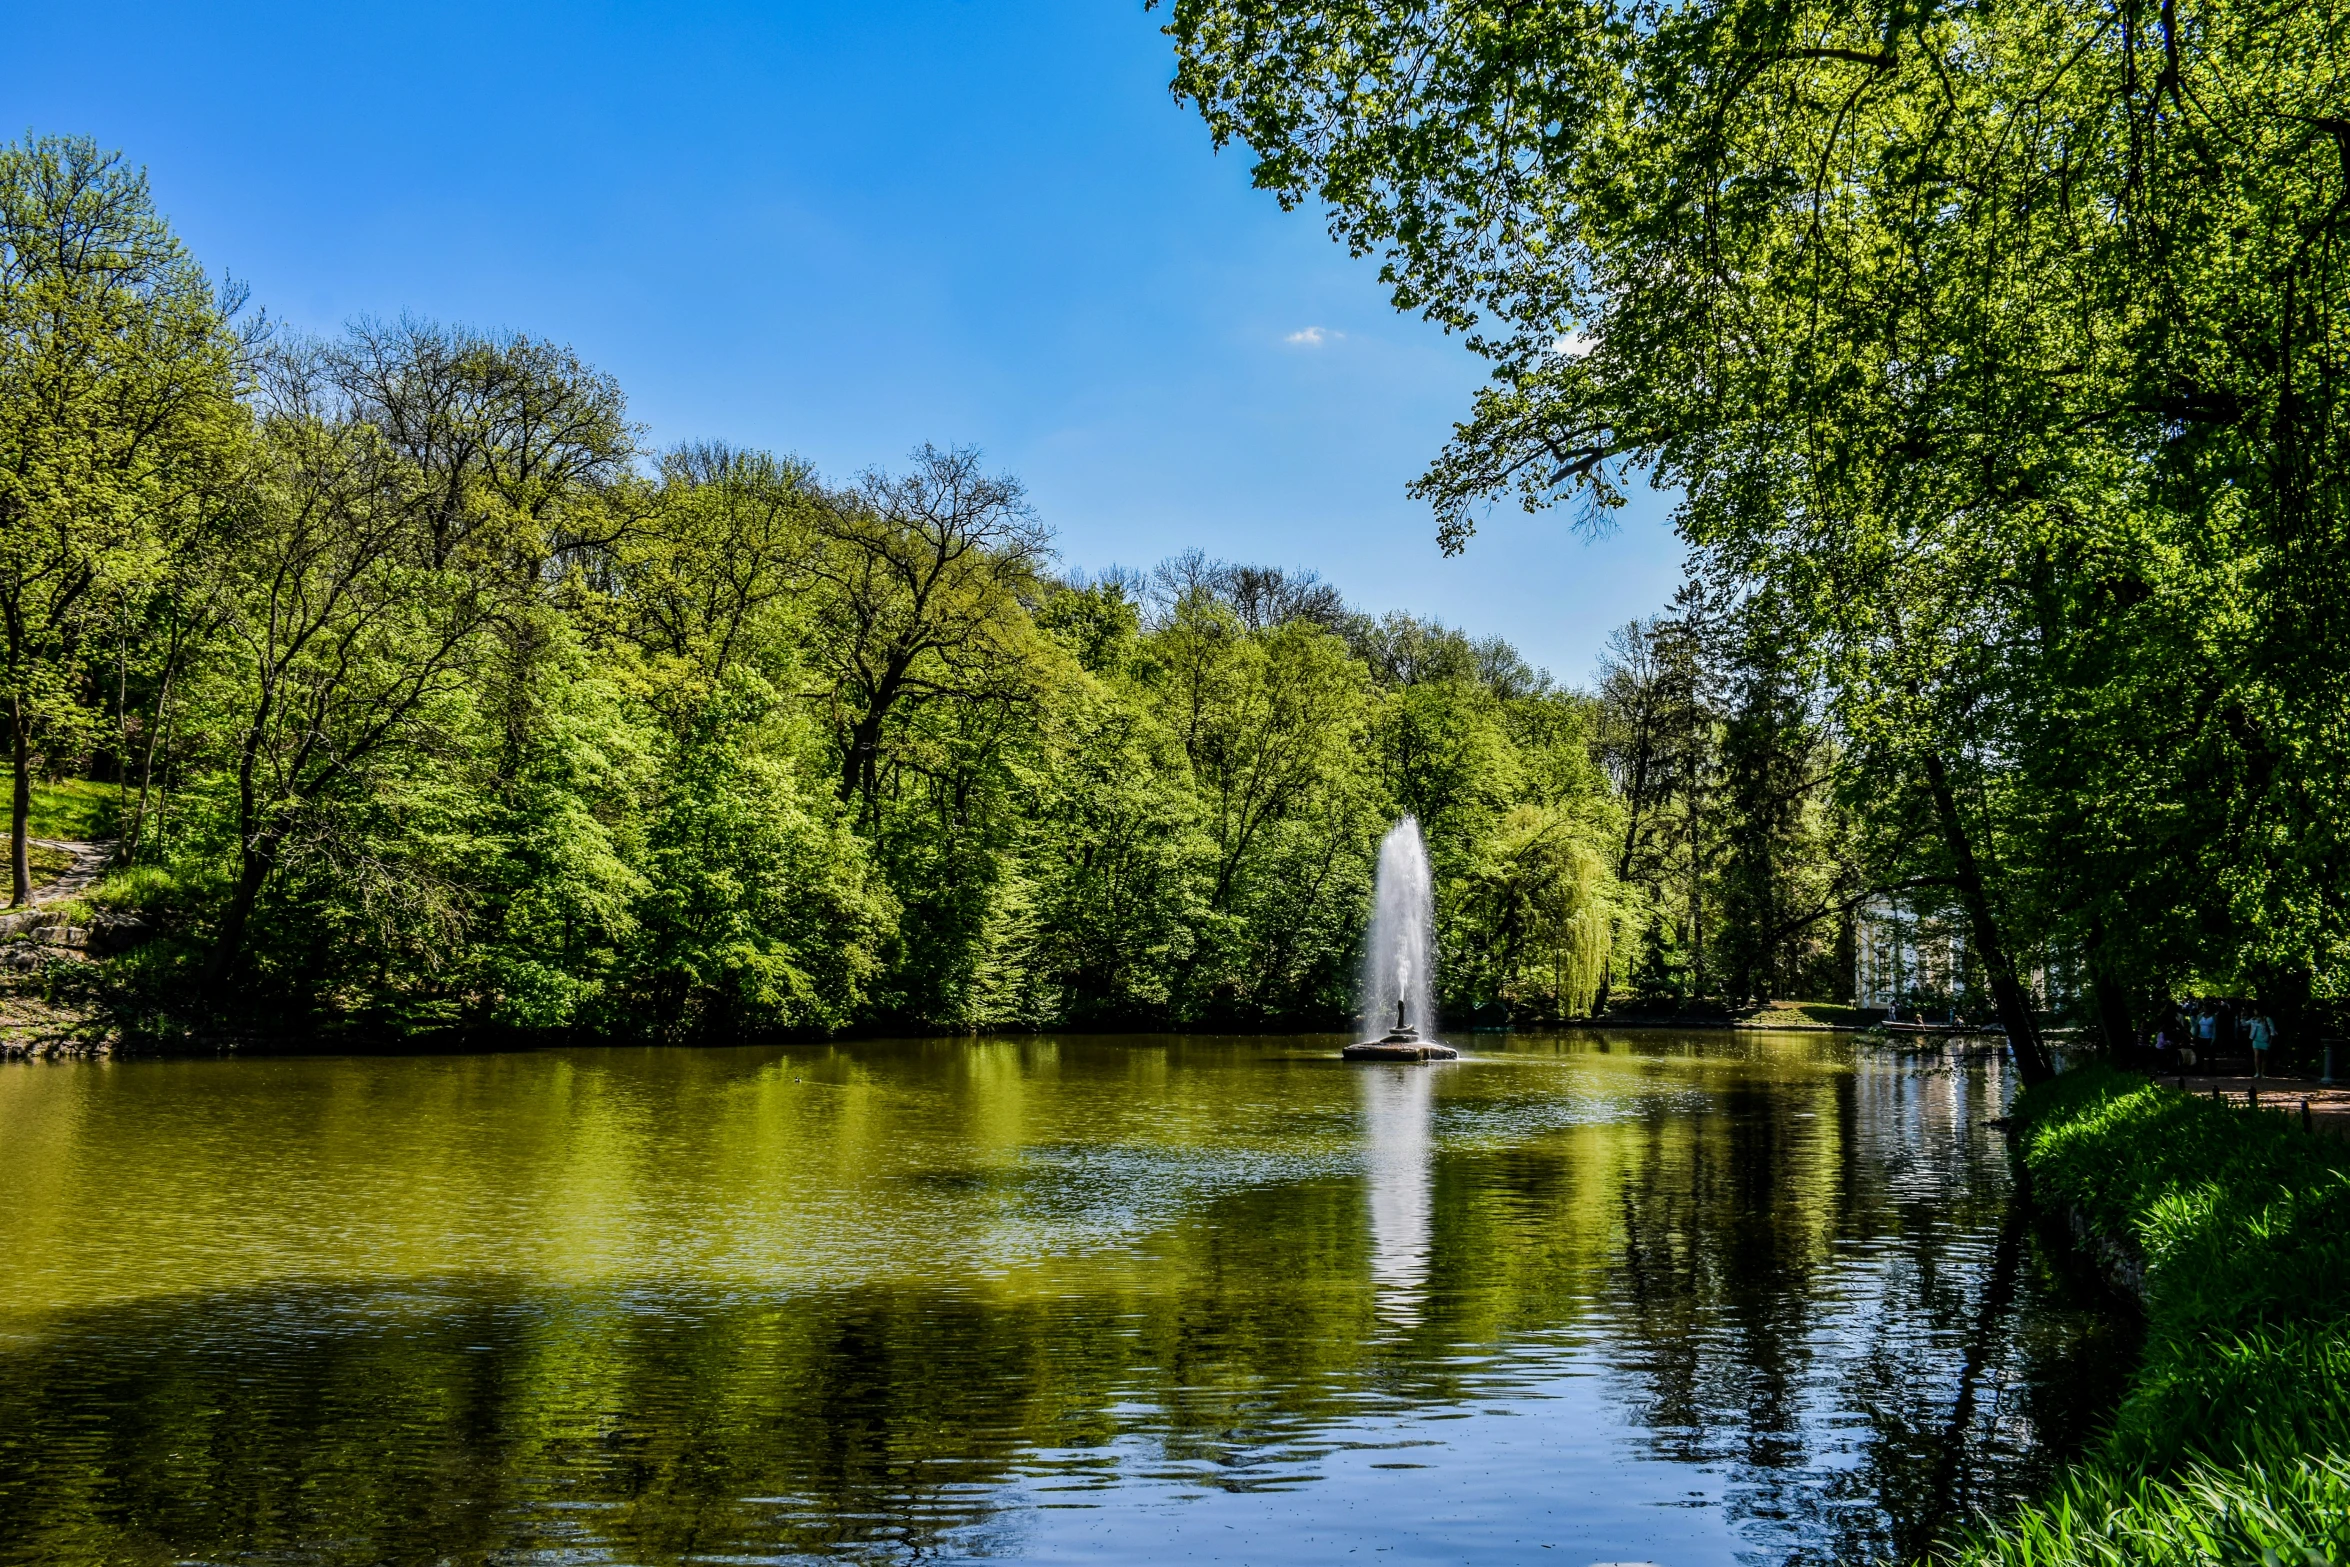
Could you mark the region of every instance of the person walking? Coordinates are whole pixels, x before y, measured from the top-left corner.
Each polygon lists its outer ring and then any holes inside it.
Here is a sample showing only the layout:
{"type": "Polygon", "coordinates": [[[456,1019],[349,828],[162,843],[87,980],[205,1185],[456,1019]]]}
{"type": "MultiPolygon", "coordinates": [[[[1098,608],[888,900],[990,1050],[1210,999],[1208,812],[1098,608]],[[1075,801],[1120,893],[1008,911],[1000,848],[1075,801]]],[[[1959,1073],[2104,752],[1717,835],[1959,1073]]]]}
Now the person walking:
{"type": "Polygon", "coordinates": [[[2274,1035],[2273,1024],[2264,1011],[2255,1010],[2249,1020],[2248,1029],[2253,1061],[2253,1076],[2257,1080],[2265,1075],[2264,1068],[2274,1035]]]}

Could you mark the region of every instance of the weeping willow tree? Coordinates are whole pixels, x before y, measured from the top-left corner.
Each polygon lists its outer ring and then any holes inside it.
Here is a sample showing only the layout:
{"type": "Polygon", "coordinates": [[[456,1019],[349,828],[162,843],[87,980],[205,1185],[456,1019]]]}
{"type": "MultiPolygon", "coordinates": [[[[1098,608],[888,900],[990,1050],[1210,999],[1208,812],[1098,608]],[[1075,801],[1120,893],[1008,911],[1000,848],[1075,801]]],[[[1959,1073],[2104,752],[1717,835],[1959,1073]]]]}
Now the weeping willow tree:
{"type": "Polygon", "coordinates": [[[1563,807],[1527,804],[1507,811],[1483,845],[1464,887],[1469,924],[1478,935],[1477,950],[1455,957],[1477,968],[1482,1003],[1502,1006],[1510,1015],[1560,1018],[1590,1014],[1608,968],[1619,912],[1618,886],[1595,822],[1563,807]]]}

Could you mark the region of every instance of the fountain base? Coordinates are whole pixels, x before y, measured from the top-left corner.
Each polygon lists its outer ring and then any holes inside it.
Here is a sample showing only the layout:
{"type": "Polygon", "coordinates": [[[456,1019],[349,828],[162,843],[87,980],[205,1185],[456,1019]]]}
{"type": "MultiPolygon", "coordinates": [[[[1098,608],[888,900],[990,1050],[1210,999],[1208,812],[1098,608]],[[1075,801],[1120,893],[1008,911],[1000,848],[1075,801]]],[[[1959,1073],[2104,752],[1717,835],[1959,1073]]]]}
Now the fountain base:
{"type": "Polygon", "coordinates": [[[1352,1045],[1344,1048],[1340,1054],[1348,1061],[1420,1061],[1457,1059],[1459,1051],[1440,1043],[1420,1039],[1415,1029],[1401,1025],[1381,1039],[1352,1045]]]}

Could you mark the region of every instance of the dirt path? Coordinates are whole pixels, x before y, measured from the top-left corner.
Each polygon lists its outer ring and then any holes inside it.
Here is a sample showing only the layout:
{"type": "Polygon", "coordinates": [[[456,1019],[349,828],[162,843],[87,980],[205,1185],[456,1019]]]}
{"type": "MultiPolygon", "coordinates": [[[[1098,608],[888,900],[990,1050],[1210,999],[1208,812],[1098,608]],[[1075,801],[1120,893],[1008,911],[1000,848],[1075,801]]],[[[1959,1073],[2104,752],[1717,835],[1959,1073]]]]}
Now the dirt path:
{"type": "Polygon", "coordinates": [[[112,861],[115,845],[111,840],[88,841],[31,839],[31,843],[68,854],[71,862],[63,872],[36,886],[30,906],[0,911],[0,958],[0,968],[10,972],[0,980],[0,1061],[98,1056],[110,1053],[115,1036],[91,1007],[53,998],[38,981],[39,970],[50,961],[80,961],[83,932],[62,927],[50,907],[83,893],[101,878],[112,861]]]}
{"type": "Polygon", "coordinates": [[[28,839],[32,845],[67,852],[72,856],[72,864],[55,879],[35,887],[31,904],[35,908],[81,894],[102,878],[113,857],[116,846],[115,840],[88,841],[28,839]]]}
{"type": "Polygon", "coordinates": [[[2235,1074],[2217,1075],[2189,1071],[2182,1080],[2177,1074],[2157,1076],[2154,1081],[2202,1097],[2213,1097],[2236,1106],[2299,1117],[2306,1102],[2312,1129],[2350,1136],[2350,1083],[2325,1084],[2308,1077],[2255,1077],[2235,1074]]]}
{"type": "Polygon", "coordinates": [[[29,931],[42,931],[56,923],[56,916],[45,912],[49,907],[82,894],[103,877],[113,857],[115,845],[112,840],[85,841],[29,839],[31,843],[47,849],[62,851],[70,856],[70,865],[54,878],[35,887],[29,905],[0,909],[0,939],[12,938],[29,931]]]}

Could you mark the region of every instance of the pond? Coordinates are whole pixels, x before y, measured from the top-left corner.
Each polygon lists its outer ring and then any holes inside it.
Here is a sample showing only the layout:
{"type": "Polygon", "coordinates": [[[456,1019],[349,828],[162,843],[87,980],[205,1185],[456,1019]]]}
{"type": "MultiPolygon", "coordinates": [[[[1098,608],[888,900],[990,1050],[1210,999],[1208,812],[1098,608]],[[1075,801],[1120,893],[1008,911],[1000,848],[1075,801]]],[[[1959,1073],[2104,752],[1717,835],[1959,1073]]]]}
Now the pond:
{"type": "Polygon", "coordinates": [[[1332,1038],[1144,1036],[867,1041],[832,1046],[34,1065],[0,1068],[0,1562],[524,1563],[850,1561],[1795,1563],[1910,1556],[1968,1511],[2038,1487],[2110,1409],[2135,1345],[2016,1217],[1997,1116],[2010,1089],[1998,1060],[1899,1057],[1821,1035],[1467,1035],[1464,1060],[1436,1066],[1342,1066],[1332,1038]]]}

